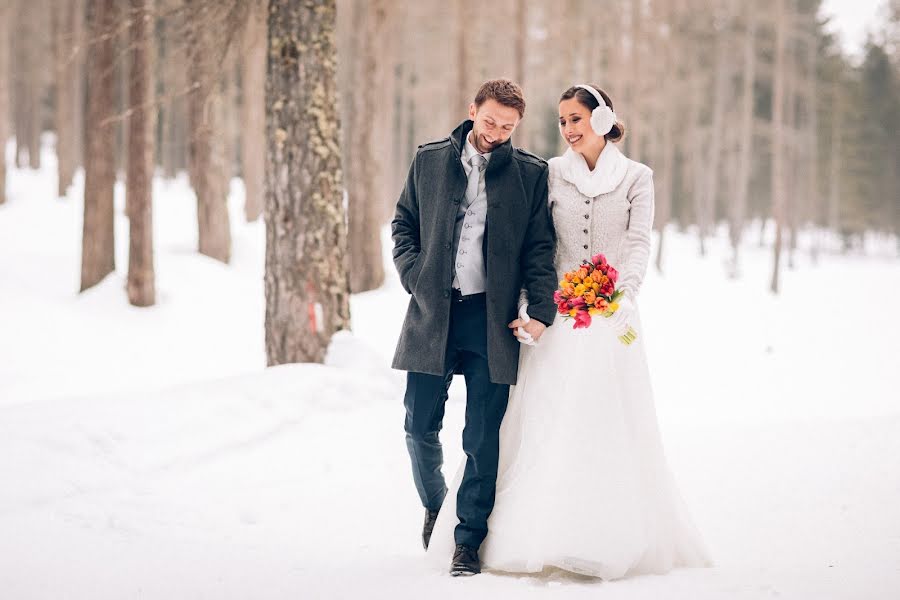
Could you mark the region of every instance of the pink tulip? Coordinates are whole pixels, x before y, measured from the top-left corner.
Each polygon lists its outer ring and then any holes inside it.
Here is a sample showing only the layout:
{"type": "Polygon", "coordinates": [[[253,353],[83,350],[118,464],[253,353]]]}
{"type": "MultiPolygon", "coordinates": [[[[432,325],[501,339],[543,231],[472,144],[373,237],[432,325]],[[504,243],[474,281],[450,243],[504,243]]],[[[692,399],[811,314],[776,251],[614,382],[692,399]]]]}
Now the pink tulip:
{"type": "Polygon", "coordinates": [[[618,274],[617,270],[610,265],[606,274],[613,283],[617,281],[618,274]]]}
{"type": "Polygon", "coordinates": [[[590,315],[587,311],[579,311],[574,318],[575,322],[573,326],[574,329],[582,328],[586,328],[590,326],[592,319],[590,315]]]}

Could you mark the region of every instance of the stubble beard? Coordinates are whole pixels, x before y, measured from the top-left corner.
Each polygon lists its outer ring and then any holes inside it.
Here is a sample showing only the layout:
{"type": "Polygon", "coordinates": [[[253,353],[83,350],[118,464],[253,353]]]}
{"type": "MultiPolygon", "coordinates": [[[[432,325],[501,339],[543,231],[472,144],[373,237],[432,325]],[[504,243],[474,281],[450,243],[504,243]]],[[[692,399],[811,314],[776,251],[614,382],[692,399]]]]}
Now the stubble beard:
{"type": "Polygon", "coordinates": [[[493,144],[488,144],[481,134],[473,127],[471,135],[473,144],[480,153],[489,153],[500,144],[496,142],[493,144]]]}

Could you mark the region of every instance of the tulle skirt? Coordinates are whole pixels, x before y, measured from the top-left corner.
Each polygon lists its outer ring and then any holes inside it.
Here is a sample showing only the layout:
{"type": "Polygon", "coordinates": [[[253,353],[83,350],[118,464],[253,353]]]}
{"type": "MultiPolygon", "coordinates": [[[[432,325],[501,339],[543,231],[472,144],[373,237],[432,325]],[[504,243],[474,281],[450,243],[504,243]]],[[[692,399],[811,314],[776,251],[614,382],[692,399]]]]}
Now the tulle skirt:
{"type": "MultiPolygon", "coordinates": [[[[629,346],[622,345],[613,331],[600,322],[587,329],[572,330],[572,321],[558,317],[536,346],[522,348],[517,385],[511,388],[509,406],[500,430],[500,454],[495,506],[488,523],[489,532],[480,552],[484,569],[530,574],[552,567],[610,580],[638,574],[662,574],[673,568],[710,566],[709,554],[678,491],[666,461],[658,427],[639,317],[632,320],[639,339],[629,346]]],[[[462,464],[451,484],[434,530],[428,554],[430,561],[446,570],[454,549],[453,531],[456,525],[456,495],[463,472],[462,464]]]]}

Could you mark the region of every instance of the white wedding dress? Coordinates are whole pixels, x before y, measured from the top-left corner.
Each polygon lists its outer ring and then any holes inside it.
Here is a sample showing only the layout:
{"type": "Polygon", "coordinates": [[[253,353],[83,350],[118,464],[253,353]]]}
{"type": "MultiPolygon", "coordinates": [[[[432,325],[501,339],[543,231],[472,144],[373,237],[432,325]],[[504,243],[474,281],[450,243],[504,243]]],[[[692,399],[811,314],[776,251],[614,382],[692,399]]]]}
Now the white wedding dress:
{"type": "MultiPolygon", "coordinates": [[[[522,346],[517,385],[511,388],[508,409],[501,427],[499,464],[495,506],[488,522],[489,533],[479,552],[485,569],[518,573],[535,573],[551,567],[610,580],[638,574],[662,574],[675,567],[698,567],[712,564],[704,544],[694,526],[667,465],[658,427],[638,311],[630,322],[637,333],[637,341],[626,347],[617,338],[617,333],[601,322],[586,329],[573,330],[571,321],[559,316],[534,347],[522,346]]],[[[562,157],[550,160],[550,206],[557,233],[556,269],[559,275],[578,266],[581,260],[601,251],[620,273],[618,285],[635,297],[648,262],[653,210],[652,172],[647,167],[624,157],[612,144],[607,144],[593,173],[580,156],[570,150],[562,157]]],[[[445,571],[453,554],[456,495],[462,475],[462,465],[452,483],[437,521],[428,552],[429,559],[445,571]]]]}

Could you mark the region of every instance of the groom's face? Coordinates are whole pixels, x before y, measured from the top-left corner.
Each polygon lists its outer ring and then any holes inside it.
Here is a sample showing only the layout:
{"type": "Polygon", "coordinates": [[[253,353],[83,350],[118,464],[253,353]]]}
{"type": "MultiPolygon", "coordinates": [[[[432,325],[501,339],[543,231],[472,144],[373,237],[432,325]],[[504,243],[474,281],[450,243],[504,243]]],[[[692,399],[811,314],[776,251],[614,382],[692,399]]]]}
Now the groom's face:
{"type": "Polygon", "coordinates": [[[474,122],[472,133],[473,144],[479,152],[485,153],[489,152],[509,139],[520,120],[519,111],[515,108],[503,105],[493,99],[487,99],[478,108],[473,102],[469,109],[469,116],[474,122]]]}

